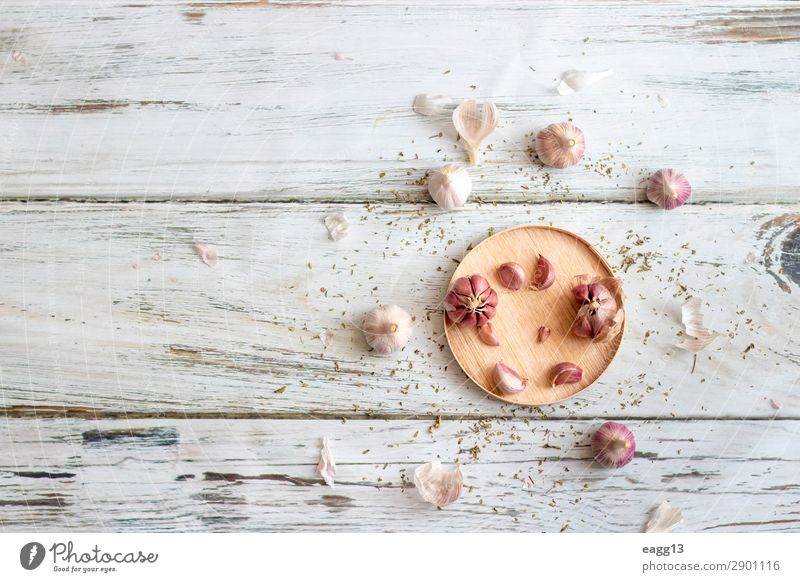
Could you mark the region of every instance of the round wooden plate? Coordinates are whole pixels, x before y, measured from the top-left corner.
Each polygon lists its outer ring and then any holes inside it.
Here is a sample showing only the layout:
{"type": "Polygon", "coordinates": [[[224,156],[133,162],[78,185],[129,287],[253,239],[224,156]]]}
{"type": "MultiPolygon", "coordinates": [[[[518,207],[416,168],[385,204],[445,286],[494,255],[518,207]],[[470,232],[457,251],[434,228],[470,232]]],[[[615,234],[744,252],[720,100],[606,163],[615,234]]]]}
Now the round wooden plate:
{"type": "Polygon", "coordinates": [[[487,346],[478,337],[476,328],[462,327],[449,321],[445,315],[445,330],[449,345],[457,361],[468,377],[491,395],[508,402],[524,405],[538,405],[554,403],[570,398],[595,382],[610,364],[617,352],[624,332],[624,327],[613,340],[601,343],[575,336],[571,331],[577,307],[571,291],[573,278],[578,275],[613,276],[612,269],[598,251],[582,238],[564,229],[535,225],[527,225],[512,228],[492,235],[470,251],[460,263],[451,280],[450,285],[458,278],[478,273],[484,276],[499,296],[498,308],[492,322],[501,343],[498,347],[487,346]],[[497,277],[496,268],[506,262],[516,262],[523,266],[530,281],[539,253],[552,262],[556,272],[555,283],[548,289],[541,291],[524,288],[514,291],[504,288],[497,277]],[[493,368],[499,360],[529,380],[526,389],[519,394],[505,395],[495,388],[492,378],[493,368]],[[574,362],[584,370],[581,383],[551,387],[551,369],[560,362],[574,362]],[[551,327],[551,336],[543,343],[538,343],[537,338],[539,326],[551,327]]]}

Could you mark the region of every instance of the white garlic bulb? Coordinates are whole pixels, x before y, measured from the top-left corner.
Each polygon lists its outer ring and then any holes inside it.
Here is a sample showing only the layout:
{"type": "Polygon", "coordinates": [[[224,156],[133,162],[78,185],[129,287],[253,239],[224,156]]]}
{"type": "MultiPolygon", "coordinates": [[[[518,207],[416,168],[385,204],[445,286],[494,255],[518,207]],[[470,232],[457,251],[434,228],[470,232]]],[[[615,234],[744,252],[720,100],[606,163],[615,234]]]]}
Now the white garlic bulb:
{"type": "Polygon", "coordinates": [[[435,172],[429,177],[428,184],[428,190],[432,198],[442,209],[449,210],[463,206],[471,192],[472,184],[468,171],[463,167],[456,165],[446,165],[440,170],[435,172]]]}
{"type": "Polygon", "coordinates": [[[364,324],[364,332],[367,343],[377,352],[385,355],[402,349],[413,335],[413,322],[411,316],[403,309],[396,305],[385,305],[372,310],[367,314],[364,324]]]}

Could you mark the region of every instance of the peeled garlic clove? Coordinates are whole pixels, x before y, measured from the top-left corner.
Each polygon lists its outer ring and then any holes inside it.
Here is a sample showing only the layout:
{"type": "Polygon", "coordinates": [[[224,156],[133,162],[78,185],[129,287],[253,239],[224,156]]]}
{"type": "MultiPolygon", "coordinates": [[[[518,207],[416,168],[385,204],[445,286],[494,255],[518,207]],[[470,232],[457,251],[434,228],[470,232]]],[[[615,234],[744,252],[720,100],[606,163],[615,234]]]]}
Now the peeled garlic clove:
{"type": "Polygon", "coordinates": [[[551,373],[552,379],[551,383],[552,387],[564,384],[572,384],[580,382],[582,378],[582,369],[574,363],[568,362],[563,362],[555,365],[551,373]]]}
{"type": "Polygon", "coordinates": [[[521,392],[527,387],[527,379],[523,378],[514,370],[501,362],[498,362],[495,367],[493,377],[495,387],[505,394],[513,394],[521,392]]]}
{"type": "Polygon", "coordinates": [[[537,338],[539,343],[543,343],[549,338],[551,331],[549,327],[543,326],[539,328],[537,338]]]}
{"type": "Polygon", "coordinates": [[[216,248],[212,245],[200,242],[195,242],[193,245],[193,250],[207,266],[214,267],[218,261],[218,254],[216,248]]]}
{"type": "Polygon", "coordinates": [[[652,202],[664,209],[669,210],[674,209],[682,205],[688,200],[691,195],[692,189],[688,179],[679,171],[672,169],[662,169],[653,174],[649,180],[647,188],[647,198],[652,202]]]}
{"type": "Polygon", "coordinates": [[[561,169],[577,164],[582,158],[585,151],[585,140],[584,133],[576,126],[571,123],[564,122],[550,125],[538,133],[534,145],[538,157],[545,165],[561,169]]]}
{"type": "Polygon", "coordinates": [[[480,112],[474,100],[465,100],[454,110],[452,118],[455,127],[461,137],[467,145],[470,165],[480,164],[480,154],[478,149],[482,141],[495,130],[499,122],[499,114],[495,105],[489,101],[484,102],[480,112]]]}
{"type": "Polygon", "coordinates": [[[444,305],[446,316],[452,322],[466,327],[483,326],[495,315],[499,299],[496,292],[490,287],[488,281],[482,276],[477,273],[469,277],[461,277],[454,282],[445,298],[444,305]]]}
{"type": "Polygon", "coordinates": [[[490,321],[478,328],[478,335],[482,342],[487,345],[496,347],[500,345],[500,342],[494,330],[494,328],[490,321]]]}
{"type": "Polygon", "coordinates": [[[329,487],[334,488],[334,478],[336,474],[336,465],[329,447],[328,438],[324,436],[322,448],[320,454],[320,459],[317,468],[318,473],[329,487]]]}
{"type": "Polygon", "coordinates": [[[671,531],[683,521],[683,516],[680,510],[671,506],[667,501],[663,501],[656,509],[646,526],[645,533],[667,533],[671,531]]]}
{"type": "Polygon", "coordinates": [[[411,337],[413,332],[413,322],[411,316],[403,309],[396,305],[387,305],[374,309],[368,313],[364,322],[363,330],[367,343],[377,352],[385,355],[402,349],[411,337]]]}
{"type": "Polygon", "coordinates": [[[446,165],[440,170],[435,172],[429,177],[428,184],[428,190],[431,197],[442,209],[449,210],[463,206],[471,192],[472,184],[468,171],[463,167],[456,165],[446,165]]]}
{"type": "Polygon", "coordinates": [[[343,212],[337,212],[325,217],[324,221],[329,233],[330,238],[336,241],[338,241],[344,238],[349,234],[350,224],[347,218],[343,212]]]}
{"type": "Polygon", "coordinates": [[[556,89],[559,94],[563,96],[576,93],[583,90],[593,84],[613,74],[613,69],[609,69],[602,71],[588,71],[571,69],[564,72],[560,82],[556,89]]]}
{"type": "Polygon", "coordinates": [[[415,113],[428,116],[437,116],[443,114],[445,109],[453,102],[448,96],[436,94],[419,94],[415,96],[412,107],[415,113]]]}
{"type": "Polygon", "coordinates": [[[504,287],[513,290],[518,290],[524,285],[525,277],[525,272],[522,266],[514,262],[507,262],[498,267],[497,275],[504,287]]]}
{"type": "Polygon", "coordinates": [[[531,288],[539,290],[544,290],[552,286],[555,280],[555,269],[551,262],[541,255],[539,255],[533,277],[531,283],[531,288]]]}
{"type": "Polygon", "coordinates": [[[591,441],[592,451],[597,462],[605,467],[618,468],[628,464],[633,458],[636,446],[634,435],[628,427],[620,423],[610,421],[603,424],[593,435],[591,441]]]}
{"type": "Polygon", "coordinates": [[[702,311],[702,300],[698,297],[692,297],[686,301],[682,307],[682,323],[684,324],[686,335],[691,336],[685,339],[676,347],[693,352],[700,352],[710,345],[714,340],[722,334],[710,330],[705,327],[702,311]]]}
{"type": "Polygon", "coordinates": [[[436,461],[417,467],[414,472],[414,484],[422,499],[439,507],[444,507],[456,501],[460,496],[463,485],[463,475],[459,466],[451,472],[442,467],[440,462],[436,461]]]}

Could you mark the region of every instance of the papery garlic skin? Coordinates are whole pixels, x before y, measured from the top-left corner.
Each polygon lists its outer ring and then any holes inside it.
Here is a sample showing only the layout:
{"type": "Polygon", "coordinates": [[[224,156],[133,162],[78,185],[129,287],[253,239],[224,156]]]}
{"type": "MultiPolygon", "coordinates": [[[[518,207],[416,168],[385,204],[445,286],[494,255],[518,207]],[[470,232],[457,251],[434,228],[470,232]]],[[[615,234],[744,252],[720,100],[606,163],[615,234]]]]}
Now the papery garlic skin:
{"type": "Polygon", "coordinates": [[[452,322],[467,327],[482,326],[496,314],[496,310],[499,300],[497,293],[491,288],[487,280],[479,274],[475,274],[469,277],[461,277],[454,282],[445,298],[444,305],[446,316],[452,322]]]}
{"type": "Polygon", "coordinates": [[[456,501],[461,495],[463,484],[463,474],[460,467],[452,471],[445,470],[439,461],[435,461],[420,466],[415,469],[413,478],[416,489],[423,500],[439,507],[444,507],[456,501]]]}
{"type": "Polygon", "coordinates": [[[479,111],[475,100],[470,99],[463,102],[454,110],[452,118],[455,128],[467,147],[470,165],[480,164],[480,153],[478,148],[483,140],[495,130],[499,122],[499,114],[495,105],[490,101],[485,101],[479,111]]]}
{"type": "Polygon", "coordinates": [[[682,205],[688,200],[691,195],[692,190],[691,185],[686,177],[680,172],[673,169],[662,169],[653,174],[649,180],[647,188],[647,199],[664,209],[669,210],[674,209],[682,205]]]}
{"type": "Polygon", "coordinates": [[[571,123],[565,122],[550,125],[538,133],[534,145],[538,157],[545,165],[562,169],[577,164],[583,157],[585,150],[585,139],[583,131],[571,123]]]}
{"type": "Polygon", "coordinates": [[[491,322],[487,322],[478,328],[478,335],[483,343],[489,346],[496,347],[501,345],[499,339],[496,334],[493,326],[491,322]]]}
{"type": "Polygon", "coordinates": [[[601,71],[589,71],[572,69],[564,72],[560,82],[556,89],[559,95],[569,95],[583,90],[593,84],[613,74],[613,69],[609,69],[601,71]]]}
{"type": "Polygon", "coordinates": [[[207,266],[214,267],[218,261],[218,254],[216,248],[212,245],[200,242],[195,242],[193,245],[193,250],[207,266]]]}
{"type": "Polygon", "coordinates": [[[329,487],[333,488],[335,487],[334,478],[336,474],[336,465],[329,447],[329,441],[327,437],[324,437],[322,447],[320,454],[320,459],[317,468],[317,472],[329,487]]]}
{"type": "Polygon", "coordinates": [[[628,464],[633,459],[636,447],[636,442],[632,431],[626,425],[610,421],[605,423],[592,435],[591,444],[593,453],[597,462],[605,467],[618,468],[628,464]]]}
{"type": "Polygon", "coordinates": [[[551,329],[549,327],[541,326],[538,331],[537,338],[539,343],[544,343],[549,337],[551,333],[551,329]]]}
{"type": "Polygon", "coordinates": [[[578,365],[571,362],[563,362],[554,366],[551,372],[551,386],[554,387],[558,385],[579,383],[582,379],[583,371],[578,365]]]}
{"type": "Polygon", "coordinates": [[[530,285],[532,289],[540,290],[544,290],[552,286],[555,280],[555,268],[551,262],[541,255],[539,255],[533,277],[530,285]]]}
{"type": "Polygon", "coordinates": [[[402,349],[413,335],[413,321],[410,315],[403,309],[396,305],[385,305],[370,311],[365,318],[363,329],[366,341],[376,352],[385,355],[402,349]]]}
{"type": "Polygon", "coordinates": [[[495,366],[493,373],[493,380],[496,388],[505,394],[515,394],[523,391],[527,386],[527,379],[522,377],[515,370],[499,361],[495,366]]]}
{"type": "Polygon", "coordinates": [[[463,167],[456,165],[446,165],[438,171],[433,173],[428,180],[428,190],[431,197],[440,207],[446,210],[451,210],[463,206],[472,190],[472,183],[468,171],[463,167]]]}
{"type": "Polygon", "coordinates": [[[673,507],[666,501],[663,501],[656,509],[646,525],[645,533],[669,533],[683,521],[683,516],[681,510],[673,507]]]}
{"type": "Polygon", "coordinates": [[[419,94],[415,96],[412,107],[413,111],[418,114],[428,116],[435,116],[443,114],[445,110],[452,102],[451,98],[444,95],[436,94],[419,94]]]}
{"type": "Polygon", "coordinates": [[[688,351],[697,353],[705,349],[718,337],[723,334],[710,330],[705,327],[702,311],[703,301],[698,297],[691,297],[686,301],[682,307],[682,323],[684,324],[687,337],[680,343],[675,346],[688,351]]]}
{"type": "Polygon", "coordinates": [[[341,240],[349,234],[350,226],[349,221],[343,212],[336,212],[325,217],[324,222],[329,233],[330,238],[335,241],[341,240]]]}
{"type": "Polygon", "coordinates": [[[497,271],[497,275],[504,287],[511,290],[518,290],[524,285],[525,279],[525,272],[522,266],[514,262],[507,262],[498,267],[497,271]]]}

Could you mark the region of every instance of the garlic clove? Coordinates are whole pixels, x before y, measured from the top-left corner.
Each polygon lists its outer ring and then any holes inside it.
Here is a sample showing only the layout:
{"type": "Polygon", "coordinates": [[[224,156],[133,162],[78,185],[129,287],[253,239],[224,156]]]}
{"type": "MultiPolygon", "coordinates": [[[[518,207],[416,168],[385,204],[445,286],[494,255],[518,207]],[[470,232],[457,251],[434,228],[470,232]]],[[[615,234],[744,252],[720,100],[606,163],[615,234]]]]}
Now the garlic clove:
{"type": "Polygon", "coordinates": [[[550,337],[551,331],[549,327],[541,326],[538,331],[537,338],[539,343],[543,343],[550,337]]]}
{"type": "Polygon", "coordinates": [[[691,195],[692,189],[688,179],[679,171],[672,169],[663,169],[658,171],[649,179],[647,189],[647,199],[666,210],[672,210],[682,205],[688,200],[691,195]]]}
{"type": "Polygon", "coordinates": [[[596,461],[604,467],[618,468],[628,464],[633,459],[636,447],[636,442],[632,431],[626,425],[610,421],[605,423],[592,434],[591,444],[593,453],[596,461]]]}
{"type": "Polygon", "coordinates": [[[218,261],[218,254],[216,248],[212,245],[200,242],[195,242],[192,247],[195,252],[207,266],[214,267],[218,261]]]}
{"type": "Polygon", "coordinates": [[[527,386],[527,379],[522,377],[514,370],[501,362],[498,362],[495,366],[493,376],[495,387],[505,394],[515,394],[523,391],[527,386]]]}
{"type": "Polygon", "coordinates": [[[431,197],[442,209],[449,210],[463,206],[471,192],[472,184],[468,171],[463,167],[456,165],[446,165],[440,170],[433,173],[428,180],[428,190],[431,197]]]}
{"type": "Polygon", "coordinates": [[[551,374],[552,380],[550,385],[553,387],[564,384],[572,384],[580,382],[582,378],[582,369],[576,364],[569,362],[562,362],[553,367],[551,374]]]}
{"type": "Polygon", "coordinates": [[[710,330],[705,327],[702,311],[702,300],[698,297],[692,297],[686,301],[682,307],[682,322],[684,325],[686,334],[689,336],[676,346],[679,348],[696,353],[705,349],[718,337],[723,334],[710,330]]]}
{"type": "Polygon", "coordinates": [[[525,277],[525,272],[522,266],[514,262],[507,262],[498,267],[497,275],[504,287],[513,290],[518,290],[524,285],[525,277]]]}
{"type": "Polygon", "coordinates": [[[499,122],[499,114],[495,105],[490,101],[485,101],[479,111],[475,100],[470,99],[463,102],[454,110],[452,118],[457,132],[466,143],[469,157],[469,164],[475,165],[480,163],[480,154],[478,149],[482,141],[495,130],[499,122]]]}
{"type": "Polygon", "coordinates": [[[571,123],[565,122],[552,124],[539,132],[535,140],[534,147],[541,162],[548,166],[562,169],[577,164],[583,157],[585,150],[585,137],[583,131],[571,123]]]}
{"type": "Polygon", "coordinates": [[[423,500],[439,507],[444,507],[456,501],[461,495],[463,484],[463,474],[460,467],[450,471],[443,468],[440,462],[435,461],[420,466],[415,469],[413,478],[416,489],[423,500]]]}
{"type": "Polygon", "coordinates": [[[365,318],[363,329],[366,341],[376,352],[385,355],[402,349],[413,335],[413,322],[411,316],[403,309],[396,305],[385,305],[370,311],[365,318]]]}
{"type": "Polygon", "coordinates": [[[601,71],[589,71],[572,69],[564,72],[560,82],[556,88],[557,93],[562,96],[572,94],[582,91],[591,85],[608,77],[614,73],[613,69],[609,69],[601,71]]]}
{"type": "Polygon", "coordinates": [[[663,501],[656,509],[647,524],[645,529],[645,533],[667,533],[671,531],[683,521],[683,516],[680,510],[671,506],[667,501],[663,501]]]}
{"type": "Polygon", "coordinates": [[[329,447],[328,437],[324,437],[319,462],[317,468],[318,473],[329,487],[334,488],[334,478],[336,474],[336,465],[329,447]]]}
{"type": "Polygon", "coordinates": [[[343,212],[337,212],[325,217],[324,222],[329,233],[330,238],[335,241],[338,241],[344,238],[349,234],[350,226],[349,221],[343,212]]]}
{"type": "Polygon", "coordinates": [[[551,262],[541,255],[539,255],[533,277],[530,285],[532,289],[540,290],[544,290],[552,286],[555,280],[555,268],[551,262]]]}
{"type": "Polygon", "coordinates": [[[442,115],[446,109],[452,102],[451,98],[440,94],[419,94],[415,96],[412,107],[414,112],[421,115],[432,116],[442,115]]]}
{"type": "Polygon", "coordinates": [[[485,324],[478,328],[478,335],[482,342],[490,346],[500,346],[500,342],[494,330],[494,328],[491,322],[486,322],[485,324]]]}

